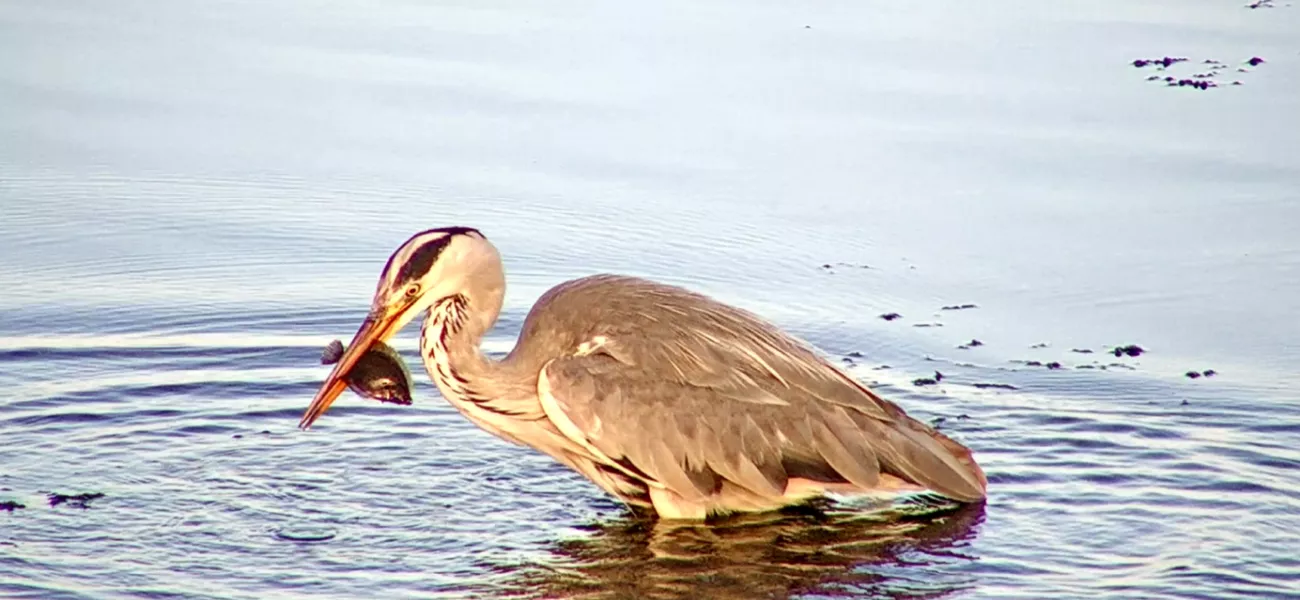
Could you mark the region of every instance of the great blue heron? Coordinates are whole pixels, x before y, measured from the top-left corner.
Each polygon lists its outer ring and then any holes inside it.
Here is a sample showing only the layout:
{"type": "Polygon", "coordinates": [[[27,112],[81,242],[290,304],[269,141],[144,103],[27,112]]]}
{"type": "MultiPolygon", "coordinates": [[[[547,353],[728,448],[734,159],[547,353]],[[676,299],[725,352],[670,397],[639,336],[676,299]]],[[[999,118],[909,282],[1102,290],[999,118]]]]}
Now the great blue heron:
{"type": "Polygon", "coordinates": [[[427,309],[419,347],[426,369],[447,401],[478,426],[504,439],[539,450],[575,470],[630,506],[652,508],[661,518],[702,519],[711,514],[770,510],[828,493],[852,494],[928,490],[965,503],[984,499],[987,479],[967,448],[906,414],[899,406],[881,398],[802,343],[754,315],[682,288],[626,276],[597,275],[564,282],[545,293],[527,316],[515,348],[501,361],[484,356],[479,345],[498,317],[506,290],[503,266],[497,249],[476,229],[450,226],[416,233],[391,255],[379,280],[370,311],[303,416],[299,427],[310,428],[346,387],[344,376],[375,341],[385,341],[427,309]]]}

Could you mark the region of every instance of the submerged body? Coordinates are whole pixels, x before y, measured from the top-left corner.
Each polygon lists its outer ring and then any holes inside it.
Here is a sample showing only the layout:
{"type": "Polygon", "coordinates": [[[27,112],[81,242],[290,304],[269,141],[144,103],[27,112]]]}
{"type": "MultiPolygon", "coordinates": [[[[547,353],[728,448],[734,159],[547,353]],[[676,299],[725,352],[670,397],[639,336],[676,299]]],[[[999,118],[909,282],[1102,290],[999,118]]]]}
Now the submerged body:
{"type": "Polygon", "coordinates": [[[710,514],[774,509],[829,492],[853,494],[927,489],[960,501],[982,501],[987,481],[968,449],[880,398],[808,347],[754,315],[684,289],[631,277],[599,275],[567,282],[547,291],[527,316],[517,346],[501,361],[490,360],[478,349],[483,335],[494,325],[504,297],[504,276],[496,249],[474,229],[450,228],[418,233],[393,254],[380,281],[370,315],[302,419],[305,428],[320,416],[342,389],[342,380],[369,346],[386,338],[425,311],[420,344],[425,366],[445,398],[472,422],[502,438],[538,449],[579,472],[628,505],[651,508],[663,518],[702,519],[710,514]]]}

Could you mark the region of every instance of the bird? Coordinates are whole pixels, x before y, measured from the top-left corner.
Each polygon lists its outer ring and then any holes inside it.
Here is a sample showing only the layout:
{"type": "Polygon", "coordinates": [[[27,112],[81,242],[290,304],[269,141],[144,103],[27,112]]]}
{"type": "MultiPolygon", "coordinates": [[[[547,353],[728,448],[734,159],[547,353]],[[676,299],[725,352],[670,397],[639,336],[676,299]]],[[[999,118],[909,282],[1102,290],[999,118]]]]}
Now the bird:
{"type": "Polygon", "coordinates": [[[988,481],[970,449],[908,414],[898,405],[877,395],[805,343],[753,313],[685,288],[626,275],[596,274],[563,282],[545,292],[528,313],[514,348],[500,360],[485,355],[479,345],[496,322],[504,304],[506,281],[500,252],[478,229],[458,226],[429,229],[415,234],[394,251],[383,268],[367,316],[303,414],[298,427],[309,430],[347,387],[347,374],[373,345],[386,341],[423,313],[419,345],[421,360],[443,398],[473,424],[506,441],[536,449],[577,472],[632,510],[663,519],[700,521],[729,514],[772,511],[828,495],[885,495],[927,491],[960,503],[985,502],[988,481]]]}

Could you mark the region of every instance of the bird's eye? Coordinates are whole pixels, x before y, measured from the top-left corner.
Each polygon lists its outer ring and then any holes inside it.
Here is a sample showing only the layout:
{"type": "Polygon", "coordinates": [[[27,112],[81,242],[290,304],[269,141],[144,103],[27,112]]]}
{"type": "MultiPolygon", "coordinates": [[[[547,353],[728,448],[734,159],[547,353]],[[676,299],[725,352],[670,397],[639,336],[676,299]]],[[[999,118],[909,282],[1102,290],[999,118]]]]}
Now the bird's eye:
{"type": "Polygon", "coordinates": [[[406,288],[405,293],[406,298],[414,298],[419,292],[420,288],[418,284],[414,284],[406,288]]]}

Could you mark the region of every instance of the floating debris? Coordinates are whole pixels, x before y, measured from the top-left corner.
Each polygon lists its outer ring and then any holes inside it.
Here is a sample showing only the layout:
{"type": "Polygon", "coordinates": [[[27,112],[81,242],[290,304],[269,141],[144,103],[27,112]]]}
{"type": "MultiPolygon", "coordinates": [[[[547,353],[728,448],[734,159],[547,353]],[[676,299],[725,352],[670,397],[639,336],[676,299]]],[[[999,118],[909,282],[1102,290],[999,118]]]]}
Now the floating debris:
{"type": "Polygon", "coordinates": [[[1175,64],[1188,61],[1187,57],[1165,57],[1157,59],[1135,59],[1132,63],[1135,68],[1143,68],[1149,66],[1158,66],[1163,68],[1167,68],[1175,64]]]}
{"type": "Polygon", "coordinates": [[[965,310],[978,308],[977,304],[966,303],[968,304],[949,305],[941,307],[941,310],[950,311],[961,310],[965,310]]]}
{"type": "Polygon", "coordinates": [[[968,349],[984,345],[984,343],[977,339],[972,339],[970,342],[957,346],[958,349],[968,349]]]}
{"type": "Polygon", "coordinates": [[[939,327],[943,327],[943,323],[918,323],[913,325],[913,327],[924,328],[939,327]]]}
{"type": "MultiPolygon", "coordinates": [[[[1198,64],[1210,66],[1206,70],[1185,76],[1177,76],[1157,73],[1146,77],[1149,82],[1164,82],[1166,87],[1192,88],[1202,90],[1233,85],[1243,85],[1240,81],[1227,82],[1216,78],[1231,67],[1222,61],[1215,59],[1205,59],[1198,64]]],[[[1131,62],[1132,66],[1139,68],[1153,67],[1158,71],[1172,71],[1175,64],[1188,62],[1187,57],[1172,57],[1167,56],[1160,58],[1136,59],[1131,62]]],[[[1255,67],[1266,62],[1262,57],[1254,56],[1244,61],[1243,65],[1236,72],[1247,73],[1251,71],[1246,66],[1255,67]]]]}
{"type": "Polygon", "coordinates": [[[1048,369],[1059,369],[1064,368],[1060,362],[1053,361],[1045,363],[1037,360],[1013,360],[1010,362],[1025,365],[1023,366],[1038,367],[1045,367],[1048,369]]]}
{"type": "Polygon", "coordinates": [[[56,507],[65,504],[73,508],[88,509],[91,501],[106,496],[102,493],[85,493],[72,495],[50,492],[46,492],[50,507],[56,507]]]}
{"type": "Polygon", "coordinates": [[[887,313],[880,315],[880,318],[888,321],[892,321],[901,318],[902,316],[901,314],[894,312],[890,312],[892,313],[887,313]]]}
{"type": "Polygon", "coordinates": [[[1127,356],[1134,357],[1140,356],[1142,354],[1147,351],[1145,349],[1137,345],[1127,345],[1116,347],[1112,350],[1113,355],[1117,357],[1127,356]]]}
{"type": "MultiPolygon", "coordinates": [[[[357,362],[345,377],[348,387],[360,396],[385,402],[406,405],[412,404],[411,391],[413,385],[411,375],[405,363],[395,349],[382,342],[376,342],[357,362]]],[[[320,363],[328,365],[337,363],[344,353],[344,347],[341,341],[335,340],[325,347],[320,363]]]]}
{"type": "Polygon", "coordinates": [[[1176,81],[1172,81],[1167,84],[1170,87],[1192,87],[1197,89],[1204,90],[1218,86],[1215,82],[1207,80],[1200,80],[1183,78],[1176,81]]]}
{"type": "Polygon", "coordinates": [[[1076,353],[1085,354],[1092,354],[1094,350],[1083,348],[1074,348],[1069,351],[1076,353]]]}
{"type": "Polygon", "coordinates": [[[1019,389],[1013,385],[998,383],[994,383],[978,382],[971,384],[973,387],[981,389],[993,389],[1016,390],[1019,389]]]}
{"type": "Polygon", "coordinates": [[[857,358],[862,358],[864,355],[859,351],[852,351],[847,354],[848,357],[857,358]]]}
{"type": "Polygon", "coordinates": [[[1256,1],[1245,5],[1245,7],[1249,9],[1270,8],[1274,8],[1274,0],[1256,0],[1256,1]]]}
{"type": "Polygon", "coordinates": [[[301,527],[297,528],[285,528],[281,529],[275,533],[276,537],[286,541],[301,542],[316,542],[327,541],[336,537],[337,533],[333,530],[325,528],[309,527],[301,527]]]}
{"type": "Polygon", "coordinates": [[[1194,371],[1189,371],[1185,373],[1185,376],[1191,379],[1197,379],[1202,376],[1200,372],[1192,370],[1194,371]]]}
{"type": "Polygon", "coordinates": [[[1037,343],[1030,346],[1030,349],[1037,349],[1048,348],[1050,344],[1046,343],[1037,343]]]}
{"type": "Polygon", "coordinates": [[[920,386],[935,385],[942,381],[943,377],[942,373],[936,370],[933,377],[919,378],[913,380],[913,385],[920,386]]]}
{"type": "Polygon", "coordinates": [[[1217,375],[1217,371],[1216,371],[1212,369],[1208,369],[1210,370],[1206,370],[1202,371],[1202,375],[1205,377],[1212,377],[1217,375]]]}
{"type": "Polygon", "coordinates": [[[20,503],[13,501],[4,501],[0,503],[0,511],[11,512],[17,509],[24,509],[27,507],[20,503]]]}

